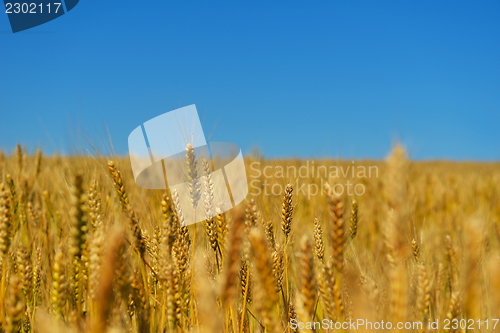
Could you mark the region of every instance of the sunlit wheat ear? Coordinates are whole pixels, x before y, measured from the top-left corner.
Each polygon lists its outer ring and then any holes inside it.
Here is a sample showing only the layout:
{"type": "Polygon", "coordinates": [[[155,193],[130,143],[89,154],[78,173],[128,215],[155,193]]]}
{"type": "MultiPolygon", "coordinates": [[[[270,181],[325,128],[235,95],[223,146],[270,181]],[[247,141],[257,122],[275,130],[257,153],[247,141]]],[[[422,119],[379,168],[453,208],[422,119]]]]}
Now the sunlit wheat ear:
{"type": "Polygon", "coordinates": [[[6,312],[7,316],[6,321],[6,332],[10,333],[21,332],[21,325],[23,317],[25,310],[25,305],[23,300],[22,285],[20,279],[16,276],[12,276],[10,279],[10,285],[9,287],[10,293],[9,297],[6,302],[6,312]]]}
{"type": "Polygon", "coordinates": [[[63,252],[61,246],[60,246],[55,255],[53,263],[52,272],[52,287],[50,295],[53,311],[55,317],[59,317],[62,315],[67,296],[67,277],[65,271],[65,267],[63,259],[63,252]]]}
{"type": "MultiPolygon", "coordinates": [[[[167,281],[167,265],[172,265],[173,260],[172,255],[174,243],[178,239],[179,229],[178,221],[173,212],[174,208],[173,205],[173,201],[168,192],[163,194],[161,204],[161,208],[163,216],[163,220],[161,225],[161,229],[159,247],[158,258],[160,267],[160,271],[158,275],[162,280],[167,281]]],[[[168,267],[168,269],[173,269],[172,267],[168,267]]]]}
{"type": "Polygon", "coordinates": [[[174,210],[173,201],[169,193],[164,193],[161,203],[161,207],[163,216],[163,222],[161,226],[162,230],[162,241],[164,244],[166,253],[170,253],[173,246],[174,242],[178,237],[179,230],[180,224],[178,220],[176,215],[174,215],[174,210]]]}
{"type": "Polygon", "coordinates": [[[39,149],[38,149],[35,156],[35,166],[34,164],[35,170],[35,176],[34,174],[35,179],[37,179],[39,175],[41,170],[42,156],[42,151],[39,149]]]}
{"type": "Polygon", "coordinates": [[[352,320],[353,312],[353,305],[352,300],[346,285],[344,284],[345,285],[341,285],[341,291],[344,295],[344,303],[345,305],[343,321],[350,321],[352,320]]]}
{"type": "Polygon", "coordinates": [[[227,251],[224,257],[224,267],[221,281],[220,290],[221,301],[225,304],[232,304],[237,293],[237,282],[234,276],[237,276],[240,266],[240,251],[241,253],[243,234],[245,229],[244,220],[244,216],[243,211],[235,210],[229,232],[227,251]]]}
{"type": "Polygon", "coordinates": [[[314,263],[313,252],[310,240],[305,234],[300,241],[299,264],[300,288],[299,299],[305,312],[306,318],[300,318],[303,322],[314,321],[314,312],[316,297],[316,283],[314,269],[314,263]]]}
{"type": "Polygon", "coordinates": [[[28,175],[23,173],[22,176],[18,182],[20,190],[19,192],[18,201],[18,210],[17,210],[20,224],[23,224],[27,222],[26,209],[25,210],[29,195],[28,175]]]}
{"type": "Polygon", "coordinates": [[[159,250],[161,239],[161,229],[159,226],[155,226],[153,232],[153,237],[146,236],[146,231],[144,235],[146,243],[146,248],[148,255],[149,253],[150,259],[149,264],[152,270],[152,276],[150,282],[150,289],[155,291],[157,286],[158,280],[158,273],[160,268],[159,261],[159,250]]]}
{"type": "Polygon", "coordinates": [[[33,223],[35,228],[39,228],[40,226],[40,222],[39,215],[37,210],[34,206],[32,201],[29,201],[27,207],[28,213],[30,218],[33,223]]]}
{"type": "Polygon", "coordinates": [[[81,175],[76,175],[74,181],[73,187],[71,189],[71,205],[70,214],[71,218],[70,237],[70,252],[73,257],[72,259],[71,274],[71,290],[73,298],[73,304],[76,308],[77,312],[80,313],[83,298],[84,268],[84,264],[82,260],[82,256],[87,249],[87,234],[88,228],[87,221],[88,217],[87,214],[88,208],[86,204],[87,200],[86,195],[83,189],[83,181],[81,175]]]}
{"type": "Polygon", "coordinates": [[[74,184],[71,190],[71,208],[70,212],[71,218],[71,227],[70,232],[71,236],[70,249],[72,255],[80,259],[84,250],[86,249],[87,245],[86,240],[88,228],[87,223],[88,218],[87,215],[88,207],[86,204],[87,199],[83,187],[82,175],[75,175],[74,184]]]}
{"type": "Polygon", "coordinates": [[[228,222],[226,218],[226,215],[223,209],[223,205],[219,204],[216,208],[216,212],[217,216],[216,215],[217,227],[217,232],[219,239],[219,246],[221,247],[221,251],[225,251],[226,244],[226,240],[228,229],[228,222]]]}
{"type": "Polygon", "coordinates": [[[204,181],[204,205],[206,217],[206,231],[209,242],[217,257],[218,243],[218,237],[216,219],[214,212],[214,193],[212,175],[209,164],[205,159],[202,162],[205,174],[204,181]]]}
{"type": "MultiPolygon", "coordinates": [[[[452,292],[450,300],[448,307],[448,310],[445,317],[451,321],[458,318],[460,314],[460,296],[459,292],[455,291],[456,292],[452,292]]],[[[449,328],[444,330],[444,332],[448,332],[452,333],[457,332],[458,325],[456,328],[453,328],[453,325],[450,325],[449,328]]]]}
{"type": "Polygon", "coordinates": [[[276,284],[276,292],[278,293],[282,290],[283,286],[284,274],[284,252],[280,245],[276,244],[273,253],[272,251],[273,267],[273,273],[275,278],[276,284]]]}
{"type": "Polygon", "coordinates": [[[421,262],[420,261],[420,250],[418,245],[416,241],[416,240],[413,239],[411,245],[412,245],[413,253],[414,258],[417,263],[421,262]]]}
{"type": "Polygon", "coordinates": [[[191,203],[195,209],[198,205],[199,200],[201,195],[201,185],[200,178],[198,174],[198,162],[195,155],[195,151],[191,143],[186,144],[186,154],[185,154],[187,170],[187,183],[189,191],[191,203]]]}
{"type": "Polygon", "coordinates": [[[0,251],[2,256],[6,256],[7,252],[8,252],[11,240],[11,229],[12,219],[11,212],[10,195],[6,189],[3,183],[0,183],[0,251]]]}
{"type": "Polygon", "coordinates": [[[262,323],[268,332],[281,332],[282,328],[276,317],[274,309],[278,300],[278,295],[276,292],[276,284],[273,272],[271,256],[268,249],[267,241],[263,231],[260,226],[255,226],[250,232],[250,237],[253,268],[252,275],[254,277],[255,285],[254,291],[255,301],[254,303],[258,310],[259,315],[262,319],[262,323]]]}
{"type": "Polygon", "coordinates": [[[252,296],[251,298],[252,290],[251,285],[252,287],[252,285],[250,269],[248,261],[242,259],[241,262],[239,274],[241,285],[241,291],[243,302],[246,300],[249,304],[252,302],[252,296]]]}
{"type": "Polygon", "coordinates": [[[191,280],[187,278],[187,274],[186,274],[189,264],[189,244],[183,235],[179,235],[179,236],[176,240],[173,245],[172,251],[177,269],[181,278],[185,278],[189,281],[191,280]]]}
{"type": "Polygon", "coordinates": [[[355,238],[357,234],[358,216],[358,204],[356,200],[352,200],[351,209],[351,214],[350,229],[350,233],[351,239],[354,239],[355,238]]]}
{"type": "Polygon", "coordinates": [[[174,210],[173,201],[168,193],[164,193],[162,203],[162,210],[164,218],[163,223],[159,248],[159,272],[158,276],[162,282],[166,293],[165,296],[166,314],[170,328],[175,329],[180,325],[181,319],[182,304],[180,292],[180,278],[184,276],[179,269],[185,269],[185,264],[183,260],[187,259],[178,244],[180,238],[180,225],[176,217],[173,212],[174,210]]]}
{"type": "Polygon", "coordinates": [[[8,186],[10,191],[10,203],[12,206],[12,212],[15,214],[17,210],[17,206],[19,202],[18,203],[16,192],[16,184],[15,186],[14,181],[9,173],[5,177],[7,184],[6,186],[8,186]]]}
{"type": "MultiPolygon", "coordinates": [[[[174,215],[176,215],[178,220],[181,227],[182,228],[186,228],[185,230],[187,231],[187,228],[183,212],[182,208],[180,204],[180,200],[179,195],[177,189],[173,189],[171,192],[173,202],[175,210],[174,215]]],[[[183,229],[182,233],[185,233],[184,229],[183,229]]]]}
{"type": "Polygon", "coordinates": [[[187,305],[190,301],[190,295],[185,293],[181,298],[182,288],[190,288],[191,280],[187,273],[189,266],[189,235],[187,232],[187,227],[181,227],[180,221],[175,209],[174,194],[171,198],[168,192],[163,195],[162,205],[163,221],[159,243],[158,259],[159,269],[158,277],[163,280],[170,297],[167,301],[168,305],[169,303],[167,316],[171,325],[176,325],[180,324],[181,316],[181,311],[186,311],[187,305]],[[175,296],[176,292],[180,295],[175,296]]]}
{"type": "Polygon", "coordinates": [[[332,255],[333,265],[340,273],[343,268],[343,256],[345,236],[344,225],[344,202],[342,197],[335,195],[333,189],[327,182],[324,187],[329,210],[330,219],[332,227],[331,238],[332,236],[332,255]]]}
{"type": "Polygon", "coordinates": [[[418,267],[417,289],[416,306],[417,313],[415,317],[425,323],[429,313],[430,305],[430,298],[431,300],[429,282],[425,265],[422,262],[418,267]]]}
{"type": "Polygon", "coordinates": [[[323,235],[323,231],[321,225],[321,221],[315,217],[314,222],[314,233],[315,249],[315,253],[317,257],[320,261],[323,261],[324,256],[325,252],[323,235]]]}
{"type": "Polygon", "coordinates": [[[450,236],[448,235],[446,236],[447,256],[449,264],[450,283],[453,290],[456,290],[458,286],[458,261],[456,253],[450,236]]]}
{"type": "Polygon", "coordinates": [[[255,199],[251,199],[249,203],[247,205],[245,212],[245,226],[246,224],[248,230],[253,227],[256,226],[260,219],[260,214],[257,208],[257,206],[254,200],[255,199]]]}
{"type": "Polygon", "coordinates": [[[27,297],[32,296],[29,293],[31,285],[32,274],[32,270],[30,257],[27,250],[23,245],[19,245],[16,252],[16,268],[23,294],[27,297]]]}
{"type": "Polygon", "coordinates": [[[181,324],[182,308],[181,301],[180,288],[179,273],[176,266],[174,265],[173,260],[169,259],[164,266],[165,271],[164,275],[166,279],[167,307],[167,316],[171,327],[175,328],[181,324]]]}
{"type": "Polygon", "coordinates": [[[145,247],[145,243],[142,235],[142,231],[139,226],[139,222],[134,210],[132,209],[130,205],[128,205],[128,212],[130,224],[135,241],[135,245],[140,254],[141,258],[144,258],[146,248],[145,247]]]}
{"type": "Polygon", "coordinates": [[[121,174],[116,168],[114,161],[108,161],[108,168],[113,180],[116,193],[120,202],[123,211],[126,212],[128,211],[129,200],[128,197],[123,181],[121,174]]]}
{"type": "Polygon", "coordinates": [[[16,149],[16,157],[17,167],[19,175],[22,173],[23,169],[23,156],[22,149],[20,145],[21,144],[17,144],[16,149]]]}
{"type": "Polygon", "coordinates": [[[273,226],[272,220],[268,220],[264,225],[265,230],[266,238],[269,244],[269,248],[272,249],[273,249],[276,247],[276,243],[274,229],[274,224],[273,226]]]}
{"type": "Polygon", "coordinates": [[[33,262],[33,271],[31,285],[32,293],[35,306],[37,304],[38,304],[39,295],[41,294],[41,289],[40,289],[42,282],[42,249],[39,247],[37,247],[33,262]]]}
{"type": "Polygon", "coordinates": [[[209,253],[205,251],[203,254],[203,255],[205,262],[205,270],[209,277],[211,282],[215,285],[217,280],[217,277],[216,272],[214,269],[212,258],[212,257],[209,253]]]}
{"type": "MultiPolygon", "coordinates": [[[[175,221],[172,225],[174,230],[172,235],[173,235],[175,239],[172,245],[172,253],[180,275],[184,282],[191,281],[187,279],[186,272],[188,268],[189,254],[190,253],[189,248],[190,241],[188,228],[185,224],[183,213],[179,203],[179,199],[177,190],[173,188],[172,195],[171,221],[175,221]]],[[[168,199],[165,195],[161,205],[168,199]]]]}
{"type": "Polygon", "coordinates": [[[211,168],[209,162],[203,158],[202,163],[202,164],[204,172],[204,178],[205,180],[203,186],[204,184],[205,200],[205,208],[207,215],[213,215],[214,205],[214,187],[211,168]]]}
{"type": "Polygon", "coordinates": [[[92,298],[96,298],[97,289],[100,278],[99,273],[100,275],[102,261],[103,251],[104,246],[105,242],[105,233],[104,226],[102,222],[98,220],[95,224],[89,246],[89,266],[90,272],[89,276],[90,288],[90,293],[92,298]]]}
{"type": "Polygon", "coordinates": [[[183,317],[190,317],[190,309],[193,302],[194,289],[191,278],[193,269],[191,261],[187,266],[184,273],[184,277],[181,277],[181,309],[183,317]]]}
{"type": "Polygon", "coordinates": [[[178,193],[176,189],[173,189],[171,193],[172,194],[172,198],[175,210],[174,211],[174,216],[176,216],[180,226],[180,233],[184,239],[180,240],[180,244],[184,247],[184,251],[189,254],[189,246],[190,242],[189,231],[185,221],[184,215],[180,204],[180,201],[178,193]]]}
{"type": "Polygon", "coordinates": [[[31,332],[32,330],[31,324],[30,315],[26,309],[23,316],[22,323],[23,331],[26,332],[31,332]]]}
{"type": "MultiPolygon", "coordinates": [[[[292,321],[297,323],[298,319],[296,311],[296,308],[294,304],[290,298],[290,301],[288,305],[288,317],[291,323],[292,321]]],[[[291,329],[291,332],[298,332],[298,329],[291,329]]]]}
{"type": "Polygon", "coordinates": [[[328,265],[325,271],[325,277],[326,281],[333,290],[333,297],[335,305],[337,312],[337,316],[338,320],[342,320],[344,318],[345,306],[344,298],[341,289],[341,280],[340,282],[341,275],[338,275],[338,278],[335,278],[335,273],[333,268],[328,265]]]}
{"type": "Polygon", "coordinates": [[[282,231],[284,232],[286,239],[288,236],[291,231],[292,221],[293,209],[294,209],[292,200],[293,194],[293,188],[292,184],[288,184],[285,188],[285,193],[283,198],[283,202],[281,215],[282,225],[282,231]]]}
{"type": "Polygon", "coordinates": [[[179,275],[183,283],[186,283],[192,281],[188,278],[189,258],[190,258],[189,253],[189,244],[185,240],[184,236],[179,235],[178,240],[177,238],[172,249],[172,254],[174,257],[174,262],[179,275]]]}
{"type": "Polygon", "coordinates": [[[333,287],[334,283],[330,283],[327,279],[332,276],[330,276],[325,272],[328,268],[331,273],[331,267],[327,267],[328,264],[322,264],[317,270],[317,281],[318,287],[322,301],[325,313],[325,318],[336,321],[337,319],[334,300],[333,293],[333,287]]]}
{"type": "Polygon", "coordinates": [[[101,222],[101,199],[100,194],[98,190],[98,185],[96,181],[94,181],[88,190],[87,195],[88,204],[89,210],[89,220],[90,224],[94,227],[101,222]]]}

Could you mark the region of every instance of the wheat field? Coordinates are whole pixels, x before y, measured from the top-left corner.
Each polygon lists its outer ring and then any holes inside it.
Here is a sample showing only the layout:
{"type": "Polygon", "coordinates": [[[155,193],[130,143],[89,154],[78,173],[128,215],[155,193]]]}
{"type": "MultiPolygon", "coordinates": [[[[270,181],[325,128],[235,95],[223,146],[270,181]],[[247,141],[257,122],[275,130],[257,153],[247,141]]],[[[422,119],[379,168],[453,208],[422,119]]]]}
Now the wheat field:
{"type": "MultiPolygon", "coordinates": [[[[409,160],[404,149],[397,144],[383,161],[316,160],[316,166],[337,167],[373,167],[378,173],[365,177],[349,172],[333,178],[331,174],[278,174],[280,168],[314,168],[306,160],[268,160],[259,155],[245,156],[250,190],[246,200],[228,212],[220,212],[216,202],[197,202],[208,210],[216,209],[218,216],[186,227],[176,192],[140,189],[135,183],[128,158],[97,156],[44,156],[41,151],[29,156],[20,145],[14,152],[0,153],[0,332],[319,332],[500,332],[500,278],[500,163],[416,162],[409,160]],[[336,185],[348,182],[364,192],[338,194],[336,185]],[[353,327],[352,322],[364,324],[353,327]]],[[[211,194],[210,176],[202,185],[195,177],[212,172],[188,145],[186,151],[191,193],[195,202],[202,191],[211,194]]]]}

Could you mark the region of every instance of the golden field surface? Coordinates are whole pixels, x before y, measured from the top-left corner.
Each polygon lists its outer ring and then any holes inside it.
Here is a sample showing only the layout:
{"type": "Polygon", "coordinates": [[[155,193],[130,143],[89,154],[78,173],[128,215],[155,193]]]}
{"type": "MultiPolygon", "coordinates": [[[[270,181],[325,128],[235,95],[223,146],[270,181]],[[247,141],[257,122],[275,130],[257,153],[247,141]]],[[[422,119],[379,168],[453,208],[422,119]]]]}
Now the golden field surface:
{"type": "Polygon", "coordinates": [[[381,161],[311,160],[270,160],[257,156],[245,157],[249,193],[246,200],[227,212],[220,211],[216,202],[197,202],[197,194],[211,192],[210,176],[203,184],[195,178],[211,173],[187,146],[186,155],[194,204],[217,212],[217,217],[185,227],[183,214],[178,208],[178,192],[140,189],[135,183],[128,158],[120,157],[44,156],[41,152],[28,156],[21,147],[12,153],[0,154],[0,332],[334,332],[500,332],[500,251],[500,163],[410,162],[403,147],[395,146],[387,159],[381,161]]]}

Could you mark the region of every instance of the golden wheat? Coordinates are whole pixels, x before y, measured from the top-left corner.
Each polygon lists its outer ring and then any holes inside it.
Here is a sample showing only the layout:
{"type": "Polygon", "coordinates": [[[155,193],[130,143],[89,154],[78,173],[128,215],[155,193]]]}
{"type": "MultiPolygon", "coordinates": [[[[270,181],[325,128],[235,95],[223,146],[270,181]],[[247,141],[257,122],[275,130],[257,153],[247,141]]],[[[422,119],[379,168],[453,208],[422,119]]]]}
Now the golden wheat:
{"type": "MultiPolygon", "coordinates": [[[[176,190],[144,190],[135,185],[129,161],[122,158],[48,156],[39,151],[30,156],[20,144],[12,154],[0,154],[0,332],[297,332],[289,323],[296,321],[337,322],[360,319],[393,323],[393,332],[397,322],[424,322],[422,329],[398,330],[408,332],[450,332],[462,330],[444,327],[444,319],[460,320],[489,321],[492,333],[492,319],[500,318],[500,284],[498,280],[500,257],[500,169],[497,163],[414,162],[408,159],[406,151],[400,146],[395,147],[386,161],[358,161],[360,167],[377,167],[379,171],[375,177],[358,178],[349,172],[344,178],[315,176],[303,179],[274,176],[266,180],[271,188],[281,188],[281,194],[258,195],[251,188],[247,199],[229,212],[215,197],[210,163],[203,160],[189,144],[185,153],[190,201],[197,210],[208,215],[201,224],[186,225],[191,214],[181,211],[182,194],[176,190]],[[337,191],[346,180],[366,188],[365,194],[354,197],[337,191]],[[304,192],[300,182],[324,186],[324,191],[312,196],[304,192]],[[428,329],[427,321],[440,321],[438,330],[428,329]]],[[[247,155],[246,166],[259,160],[261,172],[268,166],[281,165],[296,169],[307,165],[306,161],[294,159],[272,161],[247,155]]],[[[352,161],[335,161],[324,159],[317,162],[329,168],[353,167],[352,161]]],[[[319,332],[336,331],[315,326],[303,330],[319,332]]],[[[357,332],[367,332],[371,329],[359,328],[357,332]]]]}

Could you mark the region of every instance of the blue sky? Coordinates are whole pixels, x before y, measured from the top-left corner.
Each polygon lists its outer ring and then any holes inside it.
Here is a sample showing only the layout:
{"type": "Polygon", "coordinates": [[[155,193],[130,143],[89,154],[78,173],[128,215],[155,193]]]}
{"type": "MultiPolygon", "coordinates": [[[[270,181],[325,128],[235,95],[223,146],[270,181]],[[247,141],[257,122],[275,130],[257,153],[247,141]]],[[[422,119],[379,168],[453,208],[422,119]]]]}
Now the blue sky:
{"type": "Polygon", "coordinates": [[[0,149],[11,151],[18,141],[31,149],[40,147],[50,154],[55,150],[70,152],[82,150],[82,132],[96,138],[108,128],[117,154],[127,154],[127,136],[138,125],[160,114],[181,106],[196,104],[207,136],[213,132],[211,140],[237,142],[247,154],[256,146],[268,157],[308,157],[383,158],[397,139],[407,146],[411,157],[417,159],[500,160],[500,1],[430,1],[314,1],[222,1],[214,2],[172,1],[126,2],[82,0],[72,11],[55,20],[24,32],[11,34],[6,13],[0,12],[0,149]]]}

